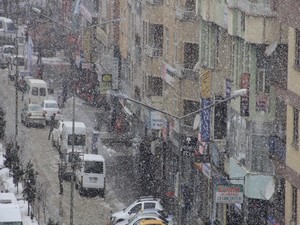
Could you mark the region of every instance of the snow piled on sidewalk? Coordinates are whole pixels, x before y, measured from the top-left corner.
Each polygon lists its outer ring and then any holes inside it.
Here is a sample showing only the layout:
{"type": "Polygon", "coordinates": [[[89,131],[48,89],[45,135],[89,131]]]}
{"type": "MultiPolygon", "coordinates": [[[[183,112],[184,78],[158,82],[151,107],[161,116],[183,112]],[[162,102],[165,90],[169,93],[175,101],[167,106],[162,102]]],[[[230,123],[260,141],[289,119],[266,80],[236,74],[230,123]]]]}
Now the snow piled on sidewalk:
{"type": "Polygon", "coordinates": [[[4,167],[4,161],[5,161],[2,142],[1,144],[0,142],[0,191],[2,192],[6,192],[13,193],[15,194],[17,199],[18,199],[18,203],[22,217],[23,225],[38,225],[38,221],[34,218],[31,220],[30,216],[27,216],[28,210],[28,202],[24,200],[22,194],[23,188],[21,183],[19,183],[18,188],[14,185],[12,176],[10,176],[10,172],[9,169],[4,167]]]}

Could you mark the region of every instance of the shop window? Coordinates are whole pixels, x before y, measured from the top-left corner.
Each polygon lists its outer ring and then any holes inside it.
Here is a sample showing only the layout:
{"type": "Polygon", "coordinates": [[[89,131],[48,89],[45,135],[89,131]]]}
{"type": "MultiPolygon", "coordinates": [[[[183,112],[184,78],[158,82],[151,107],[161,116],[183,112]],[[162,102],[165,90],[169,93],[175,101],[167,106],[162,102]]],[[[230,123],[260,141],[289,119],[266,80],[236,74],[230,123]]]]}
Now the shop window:
{"type": "Polygon", "coordinates": [[[295,66],[299,71],[300,69],[300,32],[297,28],[296,32],[296,36],[295,51],[295,66]]]}
{"type": "Polygon", "coordinates": [[[295,148],[298,149],[299,137],[299,110],[295,108],[293,108],[293,143],[292,143],[295,148]]]}

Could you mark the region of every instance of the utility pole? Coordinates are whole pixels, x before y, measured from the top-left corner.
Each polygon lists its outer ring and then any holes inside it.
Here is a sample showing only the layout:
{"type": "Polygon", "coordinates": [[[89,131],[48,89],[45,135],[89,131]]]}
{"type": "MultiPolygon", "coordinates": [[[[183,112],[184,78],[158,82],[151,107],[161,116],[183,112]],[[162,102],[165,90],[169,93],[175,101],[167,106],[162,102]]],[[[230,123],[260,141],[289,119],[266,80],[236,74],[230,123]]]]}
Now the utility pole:
{"type": "MultiPolygon", "coordinates": [[[[14,148],[16,152],[18,148],[18,140],[17,142],[18,136],[18,29],[19,23],[18,25],[19,11],[19,1],[17,1],[17,8],[16,25],[17,27],[16,32],[16,36],[14,40],[15,40],[16,56],[16,66],[15,83],[15,144],[14,148]]],[[[13,60],[10,62],[13,63],[13,60]]]]}

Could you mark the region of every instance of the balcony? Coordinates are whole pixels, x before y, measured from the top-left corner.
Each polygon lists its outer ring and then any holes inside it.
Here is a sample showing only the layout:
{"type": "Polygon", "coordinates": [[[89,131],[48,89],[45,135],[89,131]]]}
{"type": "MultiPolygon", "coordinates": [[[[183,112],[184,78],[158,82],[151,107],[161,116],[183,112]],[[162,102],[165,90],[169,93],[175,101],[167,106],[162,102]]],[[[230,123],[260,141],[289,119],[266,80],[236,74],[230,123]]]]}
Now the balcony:
{"type": "Polygon", "coordinates": [[[271,158],[279,162],[285,162],[286,156],[286,145],[284,141],[277,136],[275,135],[269,137],[269,154],[270,158],[271,158]]]}
{"type": "Polygon", "coordinates": [[[196,12],[195,9],[182,8],[177,6],[176,9],[176,18],[180,20],[181,21],[198,21],[199,17],[196,12]]]}
{"type": "Polygon", "coordinates": [[[163,5],[163,0],[145,0],[146,3],[153,5],[163,5]]]}
{"type": "Polygon", "coordinates": [[[187,64],[183,65],[179,64],[175,64],[175,66],[178,76],[183,79],[196,80],[197,80],[199,76],[198,73],[193,70],[194,64],[187,64]]]}
{"type": "Polygon", "coordinates": [[[160,48],[153,47],[148,44],[149,45],[145,45],[145,54],[149,56],[150,57],[157,58],[162,57],[163,51],[163,50],[164,49],[160,48]]]}
{"type": "Polygon", "coordinates": [[[228,6],[228,8],[236,9],[236,8],[248,14],[255,16],[272,16],[276,15],[272,11],[268,2],[256,3],[252,3],[247,0],[227,0],[228,6]]]}

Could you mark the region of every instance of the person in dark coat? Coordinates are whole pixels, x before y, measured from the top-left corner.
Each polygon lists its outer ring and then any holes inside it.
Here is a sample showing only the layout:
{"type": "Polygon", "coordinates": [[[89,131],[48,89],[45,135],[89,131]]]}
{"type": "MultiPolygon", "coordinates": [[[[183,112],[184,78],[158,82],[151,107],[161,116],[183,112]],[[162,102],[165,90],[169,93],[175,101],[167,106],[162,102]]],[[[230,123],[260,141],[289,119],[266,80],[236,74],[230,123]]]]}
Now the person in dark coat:
{"type": "Polygon", "coordinates": [[[55,126],[56,121],[55,118],[56,114],[54,112],[53,114],[50,118],[50,123],[49,121],[50,129],[48,137],[48,140],[50,140],[51,134],[55,126]]]}

